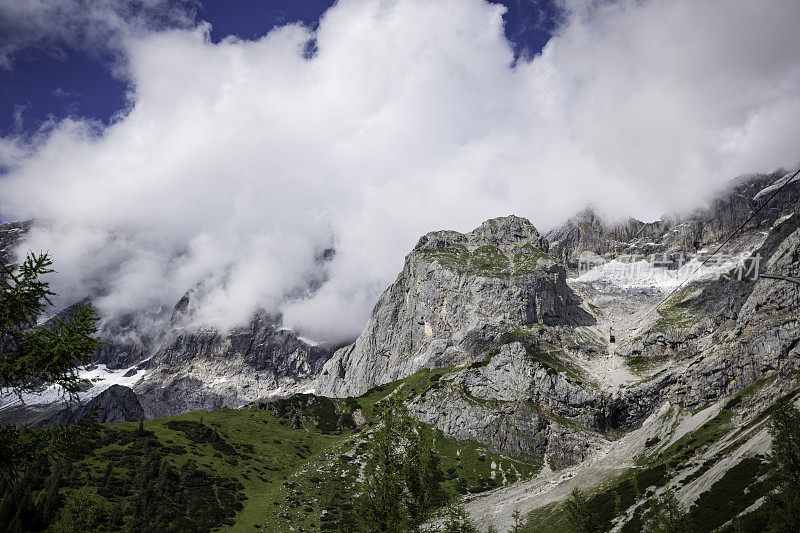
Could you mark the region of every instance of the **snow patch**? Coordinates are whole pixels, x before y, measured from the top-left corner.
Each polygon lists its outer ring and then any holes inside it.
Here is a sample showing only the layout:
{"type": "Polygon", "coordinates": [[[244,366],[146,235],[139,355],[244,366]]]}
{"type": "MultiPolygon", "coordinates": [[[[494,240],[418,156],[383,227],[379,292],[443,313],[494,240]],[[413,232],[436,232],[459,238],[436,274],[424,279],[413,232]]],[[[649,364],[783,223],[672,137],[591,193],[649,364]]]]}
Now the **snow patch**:
{"type": "Polygon", "coordinates": [[[226,383],[230,381],[229,377],[223,376],[222,376],[214,378],[211,382],[206,385],[206,388],[211,389],[218,385],[226,383]]]}
{"type": "Polygon", "coordinates": [[[696,259],[692,259],[677,270],[671,270],[656,266],[645,260],[634,262],[624,262],[613,260],[598,266],[578,277],[577,281],[590,284],[625,290],[640,290],[653,289],[663,292],[667,292],[673,290],[689,279],[694,280],[714,279],[736,267],[745,256],[738,256],[713,264],[708,264],[701,267],[702,262],[696,259]]]}
{"type": "Polygon", "coordinates": [[[323,342],[321,341],[315,341],[301,336],[297,336],[297,339],[306,344],[313,347],[316,346],[323,344],[323,342]]]}
{"type": "Polygon", "coordinates": [[[766,187],[760,191],[754,196],[754,201],[765,195],[770,194],[790,181],[798,169],[795,169],[784,176],[772,184],[766,187]]]}
{"type": "MultiPolygon", "coordinates": [[[[791,218],[795,215],[794,213],[790,213],[788,214],[783,216],[779,218],[774,222],[772,227],[775,228],[791,218]]],[[[767,234],[768,236],[768,233],[764,233],[767,234]]]]}
{"type": "MultiPolygon", "coordinates": [[[[113,385],[119,385],[131,387],[143,377],[143,373],[139,371],[130,376],[124,376],[129,370],[136,370],[136,365],[128,368],[115,370],[109,369],[103,364],[98,364],[86,369],[79,370],[78,374],[81,379],[91,381],[91,387],[84,391],[79,392],[77,396],[82,403],[98,395],[113,385]]],[[[22,393],[21,398],[13,393],[11,389],[7,388],[0,389],[0,397],[4,400],[0,406],[0,411],[23,405],[35,408],[43,408],[54,404],[63,402],[65,398],[63,389],[56,385],[51,385],[39,392],[22,393]]]]}

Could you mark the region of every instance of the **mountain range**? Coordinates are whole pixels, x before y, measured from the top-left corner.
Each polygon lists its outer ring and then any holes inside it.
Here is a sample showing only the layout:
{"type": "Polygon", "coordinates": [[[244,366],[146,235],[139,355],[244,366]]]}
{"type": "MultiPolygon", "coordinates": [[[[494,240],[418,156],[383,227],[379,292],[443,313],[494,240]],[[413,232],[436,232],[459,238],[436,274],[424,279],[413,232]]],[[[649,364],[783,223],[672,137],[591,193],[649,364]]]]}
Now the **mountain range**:
{"type": "MultiPolygon", "coordinates": [[[[632,531],[651,501],[670,489],[688,509],[698,509],[724,485],[734,483],[747,497],[716,519],[715,527],[732,527],[733,520],[755,514],[770,488],[759,484],[765,473],[752,465],[771,449],[766,419],[776,402],[794,400],[800,390],[800,286],[781,280],[736,276],[742,263],[774,275],[800,276],[800,179],[787,184],[790,174],[779,172],[738,177],[703,208],[647,223],[632,218],[610,222],[595,208],[587,208],[543,235],[527,219],[512,215],[488,220],[470,232],[434,231],[422,236],[407,256],[397,279],[381,294],[362,333],[344,347],[312,342],[283,326],[281,316],[261,310],[249,322],[224,333],[209,325],[189,327],[194,287],[175,303],[169,320],[154,330],[147,316],[135,313],[104,320],[101,335],[106,342],[96,355],[81,406],[64,406],[44,383],[42,395],[2,400],[0,419],[44,425],[74,422],[97,406],[103,422],[133,421],[193,412],[274,403],[286,398],[361,398],[390,386],[406,386],[403,402],[413,416],[454,442],[473,442],[492,454],[537,465],[535,476],[510,475],[492,468],[494,486],[470,495],[465,508],[481,524],[510,528],[514,509],[526,513],[531,523],[547,524],[573,487],[594,491],[595,497],[619,498],[626,483],[638,485],[633,496],[618,504],[607,522],[613,530],[632,531]],[[420,375],[432,377],[419,386],[420,375]]],[[[12,262],[34,221],[0,225],[0,260],[12,262]]]]}

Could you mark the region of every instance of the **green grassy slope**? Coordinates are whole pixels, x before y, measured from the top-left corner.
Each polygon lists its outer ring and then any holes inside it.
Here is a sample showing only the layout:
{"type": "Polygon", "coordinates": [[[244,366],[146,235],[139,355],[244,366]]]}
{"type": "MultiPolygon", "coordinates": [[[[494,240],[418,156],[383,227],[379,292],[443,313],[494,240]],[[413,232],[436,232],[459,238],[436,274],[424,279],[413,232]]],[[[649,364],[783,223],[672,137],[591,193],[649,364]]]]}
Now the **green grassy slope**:
{"type": "MultiPolygon", "coordinates": [[[[358,489],[360,469],[372,445],[370,436],[376,425],[376,406],[390,394],[408,399],[435,385],[448,370],[423,370],[411,377],[373,389],[360,398],[330,399],[307,395],[239,409],[222,409],[144,421],[140,430],[139,423],[103,424],[86,437],[68,465],[54,465],[26,481],[31,502],[44,501],[48,488],[57,487],[52,503],[51,523],[56,520],[71,492],[86,486],[102,512],[103,530],[165,531],[176,524],[193,531],[290,531],[346,530],[353,524],[352,501],[358,489]]],[[[423,430],[433,434],[449,490],[455,493],[477,493],[533,476],[541,465],[537,459],[521,460],[493,454],[476,442],[453,442],[436,429],[423,425],[423,430]]]]}
{"type": "Polygon", "coordinates": [[[464,244],[456,244],[443,248],[432,250],[423,250],[421,253],[430,260],[436,261],[444,267],[460,274],[500,278],[507,278],[535,273],[538,269],[540,260],[553,260],[549,255],[530,244],[526,243],[515,247],[507,254],[497,246],[491,245],[480,246],[471,251],[464,244]]]}

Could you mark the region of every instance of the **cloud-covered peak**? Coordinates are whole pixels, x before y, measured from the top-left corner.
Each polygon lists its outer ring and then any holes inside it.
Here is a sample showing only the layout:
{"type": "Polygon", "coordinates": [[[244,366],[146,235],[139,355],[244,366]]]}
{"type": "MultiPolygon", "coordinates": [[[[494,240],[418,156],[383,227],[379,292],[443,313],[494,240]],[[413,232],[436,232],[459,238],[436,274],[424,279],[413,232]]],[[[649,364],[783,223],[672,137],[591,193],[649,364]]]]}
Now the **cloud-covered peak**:
{"type": "Polygon", "coordinates": [[[257,307],[283,312],[287,324],[304,330],[312,337],[338,341],[359,333],[378,293],[392,280],[419,236],[439,227],[467,231],[489,218],[513,211],[545,231],[590,202],[611,215],[649,217],[687,208],[737,174],[797,165],[800,129],[800,36],[793,27],[800,10],[795,2],[750,3],[622,1],[588,9],[568,3],[568,19],[538,57],[516,61],[503,32],[503,7],[480,0],[341,0],[324,15],[316,32],[297,24],[276,28],[259,40],[210,42],[207,27],[146,33],[126,41],[125,52],[133,89],[131,111],[105,129],[70,119],[57,124],[37,145],[15,150],[10,172],[0,179],[0,211],[41,220],[26,247],[52,251],[60,274],[56,281],[65,302],[92,295],[106,314],[172,305],[189,289],[203,284],[196,318],[226,327],[243,322],[257,307]],[[337,249],[332,261],[318,261],[327,248],[337,249]]]}

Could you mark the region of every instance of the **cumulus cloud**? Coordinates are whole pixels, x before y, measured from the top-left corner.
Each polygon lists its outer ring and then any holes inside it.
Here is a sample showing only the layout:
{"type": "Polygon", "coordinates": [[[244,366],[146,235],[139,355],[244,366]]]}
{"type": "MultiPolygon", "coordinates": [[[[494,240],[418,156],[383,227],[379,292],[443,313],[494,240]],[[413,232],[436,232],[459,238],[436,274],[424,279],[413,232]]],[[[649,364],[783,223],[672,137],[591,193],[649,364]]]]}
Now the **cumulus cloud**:
{"type": "Polygon", "coordinates": [[[77,49],[101,59],[109,61],[119,67],[117,61],[124,58],[124,41],[129,38],[143,35],[158,28],[179,26],[192,27],[197,0],[0,0],[0,69],[11,69],[18,55],[33,49],[57,57],[63,57],[66,53],[65,48],[77,49]]]}
{"type": "Polygon", "coordinates": [[[739,174],[796,165],[800,156],[800,35],[793,27],[800,18],[800,3],[775,0],[761,2],[630,0],[599,4],[565,3],[566,20],[539,56],[516,61],[503,32],[503,7],[480,0],[342,0],[325,13],[316,31],[295,23],[274,29],[259,40],[210,42],[207,26],[149,33],[126,39],[124,47],[132,90],[132,109],[105,129],[68,118],[55,126],[31,148],[6,139],[0,154],[14,154],[0,183],[0,210],[41,220],[24,247],[52,251],[60,274],[56,286],[64,303],[91,296],[107,316],[129,311],[169,309],[188,290],[194,288],[193,320],[228,327],[244,322],[256,308],[283,312],[285,323],[314,338],[340,342],[359,333],[376,298],[400,270],[402,260],[421,234],[436,229],[470,230],[486,218],[515,212],[545,230],[590,202],[612,215],[652,218],[664,212],[685,209],[739,174]],[[320,259],[329,247],[337,251],[330,261],[320,259]],[[316,41],[316,54],[308,57],[309,41],[316,41]]]}

